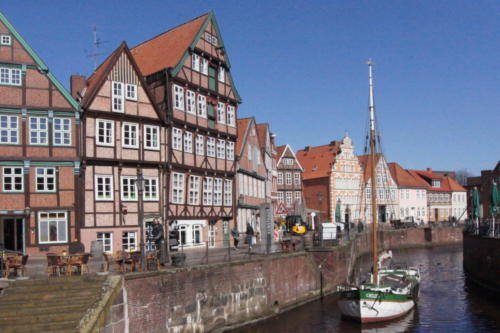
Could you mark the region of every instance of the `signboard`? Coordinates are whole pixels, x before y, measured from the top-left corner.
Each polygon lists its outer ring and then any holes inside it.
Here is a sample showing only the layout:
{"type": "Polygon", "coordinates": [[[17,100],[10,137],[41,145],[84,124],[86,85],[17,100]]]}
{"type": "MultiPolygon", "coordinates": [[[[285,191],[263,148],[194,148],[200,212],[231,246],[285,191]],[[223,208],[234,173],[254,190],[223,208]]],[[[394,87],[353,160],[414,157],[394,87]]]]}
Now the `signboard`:
{"type": "Polygon", "coordinates": [[[276,215],[287,215],[288,211],[284,203],[281,202],[277,204],[276,209],[276,215]]]}

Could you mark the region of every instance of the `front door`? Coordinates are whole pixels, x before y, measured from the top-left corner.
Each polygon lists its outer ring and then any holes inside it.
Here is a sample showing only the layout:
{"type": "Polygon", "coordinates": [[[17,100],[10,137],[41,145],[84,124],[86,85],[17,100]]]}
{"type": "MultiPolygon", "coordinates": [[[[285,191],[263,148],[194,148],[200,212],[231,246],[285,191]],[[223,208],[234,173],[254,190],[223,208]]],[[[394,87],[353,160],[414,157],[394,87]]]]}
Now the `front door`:
{"type": "Polygon", "coordinates": [[[385,223],[386,221],[386,206],[384,205],[380,205],[378,208],[378,217],[380,222],[385,223]]]}
{"type": "Polygon", "coordinates": [[[229,245],[229,221],[227,220],[223,220],[223,235],[224,247],[228,247],[229,245]]]}
{"type": "Polygon", "coordinates": [[[0,249],[3,249],[11,251],[15,251],[24,253],[25,242],[24,241],[25,237],[24,232],[24,219],[19,217],[4,217],[0,219],[0,249]]]}
{"type": "Polygon", "coordinates": [[[146,243],[145,241],[146,252],[149,252],[157,250],[155,240],[154,242],[153,235],[153,222],[152,220],[150,221],[146,221],[145,224],[145,229],[146,243]]]}
{"type": "Polygon", "coordinates": [[[208,243],[209,247],[215,247],[216,235],[216,228],[215,221],[211,221],[209,222],[208,237],[208,243]]]}

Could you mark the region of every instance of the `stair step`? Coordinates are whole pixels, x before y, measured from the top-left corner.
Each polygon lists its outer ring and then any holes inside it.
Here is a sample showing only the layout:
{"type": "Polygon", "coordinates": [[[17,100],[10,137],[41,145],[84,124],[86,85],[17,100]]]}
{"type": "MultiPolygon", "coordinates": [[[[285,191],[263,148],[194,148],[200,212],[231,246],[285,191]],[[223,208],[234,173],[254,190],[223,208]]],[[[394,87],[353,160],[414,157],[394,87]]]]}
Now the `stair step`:
{"type": "Polygon", "coordinates": [[[41,292],[33,293],[27,293],[7,294],[0,298],[0,303],[8,302],[8,300],[47,300],[56,299],[65,300],[72,299],[68,296],[76,295],[81,296],[91,296],[99,293],[102,291],[99,289],[90,289],[92,290],[85,289],[81,289],[83,290],[72,291],[45,293],[41,292]]]}
{"type": "Polygon", "coordinates": [[[30,333],[63,332],[68,333],[77,332],[78,321],[69,320],[71,321],[64,321],[47,323],[39,324],[27,325],[23,323],[13,323],[6,326],[1,327],[3,333],[30,333]]]}
{"type": "Polygon", "coordinates": [[[97,289],[102,288],[103,284],[101,283],[83,283],[79,282],[74,284],[65,284],[61,285],[53,284],[46,285],[24,286],[15,286],[6,288],[4,294],[5,295],[17,294],[49,292],[53,291],[74,290],[97,289]]]}
{"type": "Polygon", "coordinates": [[[86,282],[84,283],[93,282],[104,282],[107,277],[83,275],[85,276],[69,276],[53,277],[45,279],[29,280],[19,280],[11,281],[11,286],[19,286],[42,285],[47,285],[54,284],[58,285],[71,284],[77,282],[86,282]]]}
{"type": "MultiPolygon", "coordinates": [[[[48,300],[40,299],[29,300],[17,299],[11,299],[5,300],[0,297],[0,311],[7,311],[13,308],[19,308],[24,307],[28,308],[39,307],[49,307],[62,305],[68,303],[63,300],[59,299],[52,299],[48,300]]],[[[90,304],[96,301],[100,298],[100,294],[98,292],[93,296],[73,296],[71,299],[71,304],[90,304]]]]}
{"type": "Polygon", "coordinates": [[[55,323],[62,322],[71,321],[78,322],[83,316],[84,312],[64,312],[62,313],[56,313],[36,315],[30,316],[32,315],[19,316],[15,315],[11,317],[1,318],[0,321],[0,327],[5,327],[9,326],[13,324],[35,325],[55,323]]]}
{"type": "Polygon", "coordinates": [[[45,303],[43,307],[28,307],[24,306],[20,307],[13,307],[10,309],[0,310],[0,319],[8,319],[13,317],[32,316],[48,314],[69,312],[80,313],[84,313],[93,302],[89,302],[75,303],[71,302],[70,304],[66,304],[53,306],[46,306],[45,303]]]}

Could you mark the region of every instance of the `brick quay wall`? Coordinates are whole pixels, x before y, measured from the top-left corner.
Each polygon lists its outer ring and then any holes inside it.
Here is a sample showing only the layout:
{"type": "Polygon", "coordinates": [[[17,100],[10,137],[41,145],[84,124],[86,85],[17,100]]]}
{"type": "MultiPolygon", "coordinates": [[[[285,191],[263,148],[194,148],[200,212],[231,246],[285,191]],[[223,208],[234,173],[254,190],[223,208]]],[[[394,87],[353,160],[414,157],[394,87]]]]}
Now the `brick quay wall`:
{"type": "Polygon", "coordinates": [[[467,278],[484,287],[500,293],[500,239],[473,235],[464,233],[463,248],[464,268],[467,278]]]}
{"type": "MultiPolygon", "coordinates": [[[[128,332],[169,333],[194,332],[218,332],[252,321],[262,319],[318,298],[323,291],[324,295],[335,291],[337,285],[345,282],[357,258],[370,250],[370,234],[358,234],[351,242],[341,246],[287,254],[278,254],[250,261],[233,262],[182,268],[166,271],[130,274],[124,277],[124,294],[126,295],[128,332]]],[[[389,249],[456,244],[462,242],[462,230],[458,228],[429,228],[379,231],[379,243],[381,249],[389,249]]]]}

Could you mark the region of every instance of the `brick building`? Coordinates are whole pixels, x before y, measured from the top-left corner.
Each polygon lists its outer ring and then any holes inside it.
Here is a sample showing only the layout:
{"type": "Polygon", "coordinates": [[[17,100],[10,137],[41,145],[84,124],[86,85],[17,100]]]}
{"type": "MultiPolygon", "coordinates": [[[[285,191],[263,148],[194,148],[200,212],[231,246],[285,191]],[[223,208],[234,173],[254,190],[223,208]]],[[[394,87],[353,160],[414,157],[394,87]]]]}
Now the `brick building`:
{"type": "Polygon", "coordinates": [[[303,193],[302,176],[303,169],[299,161],[290,146],[288,145],[289,144],[277,147],[277,176],[278,203],[275,210],[275,216],[283,217],[287,215],[302,215],[304,212],[303,193]]]}
{"type": "Polygon", "coordinates": [[[491,190],[493,181],[497,182],[497,186],[500,186],[500,161],[498,161],[496,165],[493,169],[489,170],[482,170],[480,176],[467,178],[467,184],[465,187],[470,195],[467,195],[467,206],[468,212],[472,212],[471,203],[471,198],[470,194],[474,187],[478,187],[477,188],[480,194],[480,217],[491,217],[491,190]]]}

